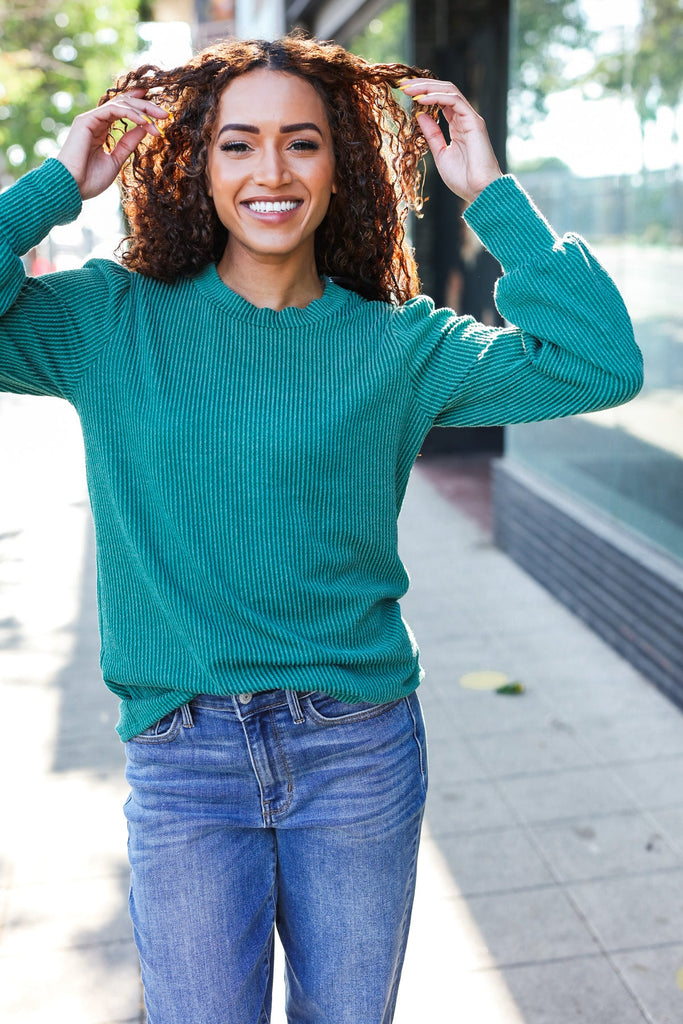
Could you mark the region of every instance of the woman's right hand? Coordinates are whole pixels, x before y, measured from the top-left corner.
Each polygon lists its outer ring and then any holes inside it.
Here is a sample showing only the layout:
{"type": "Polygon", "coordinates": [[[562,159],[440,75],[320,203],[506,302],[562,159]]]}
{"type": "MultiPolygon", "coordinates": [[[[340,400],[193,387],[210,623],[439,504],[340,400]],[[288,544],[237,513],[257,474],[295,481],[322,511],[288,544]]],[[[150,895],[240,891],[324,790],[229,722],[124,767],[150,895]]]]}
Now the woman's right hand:
{"type": "Polygon", "coordinates": [[[77,182],[81,196],[84,200],[100,194],[114,181],[126,160],[133,152],[147,133],[158,135],[162,134],[152,119],[163,119],[169,116],[165,109],[146,99],[144,90],[136,89],[120,94],[98,107],[76,116],[57,158],[69,171],[77,182]],[[105,149],[104,145],[112,125],[123,119],[136,125],[124,133],[110,152],[105,149]]]}

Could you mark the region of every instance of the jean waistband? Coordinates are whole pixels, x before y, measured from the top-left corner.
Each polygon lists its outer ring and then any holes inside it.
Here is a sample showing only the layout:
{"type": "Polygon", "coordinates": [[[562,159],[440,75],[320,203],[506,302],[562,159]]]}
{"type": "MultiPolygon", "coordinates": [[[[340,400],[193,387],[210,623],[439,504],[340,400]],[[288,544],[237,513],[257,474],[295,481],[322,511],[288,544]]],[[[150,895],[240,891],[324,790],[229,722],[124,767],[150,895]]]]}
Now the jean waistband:
{"type": "Polygon", "coordinates": [[[241,720],[254,714],[279,707],[288,706],[294,722],[304,722],[304,716],[300,701],[305,695],[292,690],[273,689],[261,691],[251,691],[229,695],[200,694],[190,702],[189,708],[204,708],[224,711],[235,714],[241,720]]]}

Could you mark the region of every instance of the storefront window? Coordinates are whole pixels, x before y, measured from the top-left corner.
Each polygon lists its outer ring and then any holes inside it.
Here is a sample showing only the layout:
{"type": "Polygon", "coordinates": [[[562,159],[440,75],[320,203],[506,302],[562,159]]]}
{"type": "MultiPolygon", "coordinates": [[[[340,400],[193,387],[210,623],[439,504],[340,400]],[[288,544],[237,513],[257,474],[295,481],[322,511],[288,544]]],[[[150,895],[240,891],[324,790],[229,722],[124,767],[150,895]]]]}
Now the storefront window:
{"type": "Polygon", "coordinates": [[[543,0],[513,0],[512,87],[510,94],[508,166],[526,186],[558,231],[577,230],[587,238],[623,292],[645,360],[645,384],[640,397],[619,409],[544,423],[510,427],[506,432],[506,454],[595,507],[678,559],[683,559],[683,316],[677,290],[683,268],[683,193],[680,132],[683,119],[683,83],[679,60],[683,31],[683,8],[671,0],[620,0],[619,5],[596,0],[549,5],[543,0]]]}

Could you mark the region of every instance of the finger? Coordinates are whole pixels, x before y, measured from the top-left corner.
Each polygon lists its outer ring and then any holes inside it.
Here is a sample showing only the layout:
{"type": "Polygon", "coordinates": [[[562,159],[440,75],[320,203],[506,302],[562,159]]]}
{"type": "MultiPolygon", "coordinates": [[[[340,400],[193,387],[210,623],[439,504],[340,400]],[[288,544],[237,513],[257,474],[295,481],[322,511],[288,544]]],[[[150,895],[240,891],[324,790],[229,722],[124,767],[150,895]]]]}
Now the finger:
{"type": "Polygon", "coordinates": [[[153,101],[142,97],[132,96],[128,93],[125,93],[120,96],[125,101],[130,101],[133,107],[156,118],[165,118],[169,116],[169,111],[164,107],[153,101]]]}
{"type": "Polygon", "coordinates": [[[146,99],[147,91],[143,88],[136,88],[114,94],[110,99],[100,104],[98,109],[113,103],[130,101],[144,109],[149,109],[153,111],[162,112],[167,115],[168,111],[153,101],[146,99]]]}
{"type": "Polygon", "coordinates": [[[132,130],[132,127],[144,129],[143,136],[146,132],[156,136],[161,136],[162,132],[151,116],[140,112],[122,108],[106,119],[103,123],[108,133],[113,127],[126,134],[132,130]]]}
{"type": "Polygon", "coordinates": [[[433,105],[437,105],[446,108],[452,108],[460,114],[464,115],[475,114],[476,112],[464,98],[462,95],[456,92],[425,92],[412,97],[413,102],[426,106],[433,105]]]}
{"type": "Polygon", "coordinates": [[[424,105],[435,104],[458,107],[459,111],[477,114],[475,110],[463,94],[453,83],[424,79],[420,80],[411,80],[407,86],[401,86],[402,90],[415,101],[424,105]]]}
{"type": "MultiPolygon", "coordinates": [[[[445,116],[450,120],[453,115],[458,113],[457,101],[454,97],[441,94],[433,96],[423,95],[413,98],[413,102],[417,105],[427,107],[439,107],[445,116]]],[[[464,114],[464,111],[459,112],[464,114]]]]}
{"type": "Polygon", "coordinates": [[[457,93],[446,91],[430,91],[424,90],[424,91],[412,97],[413,101],[426,104],[433,103],[443,103],[445,102],[452,103],[460,99],[457,93]]]}
{"type": "Polygon", "coordinates": [[[138,124],[144,123],[143,111],[138,108],[128,101],[117,98],[102,105],[87,113],[84,117],[95,125],[104,125],[109,126],[120,120],[128,120],[138,124]]]}
{"type": "Polygon", "coordinates": [[[148,130],[155,134],[161,134],[155,123],[155,119],[164,120],[169,116],[169,112],[164,108],[150,101],[135,97],[128,99],[122,96],[109,101],[96,109],[92,114],[99,115],[99,121],[111,125],[120,120],[130,121],[139,126],[148,125],[148,130]]]}
{"type": "Polygon", "coordinates": [[[424,96],[448,95],[460,97],[464,100],[462,94],[453,83],[426,79],[412,80],[408,83],[400,87],[404,94],[415,100],[419,97],[424,96]]]}
{"type": "Polygon", "coordinates": [[[148,130],[143,127],[135,127],[122,135],[109,155],[116,165],[119,170],[141,142],[148,130]]]}
{"type": "Polygon", "coordinates": [[[426,113],[421,113],[417,115],[417,121],[433,156],[436,160],[447,147],[447,143],[443,134],[438,124],[426,113]]]}
{"type": "Polygon", "coordinates": [[[419,91],[423,88],[434,87],[446,90],[450,89],[452,90],[456,88],[452,82],[445,81],[428,78],[411,78],[409,79],[402,79],[399,85],[400,89],[408,92],[419,91]]]}

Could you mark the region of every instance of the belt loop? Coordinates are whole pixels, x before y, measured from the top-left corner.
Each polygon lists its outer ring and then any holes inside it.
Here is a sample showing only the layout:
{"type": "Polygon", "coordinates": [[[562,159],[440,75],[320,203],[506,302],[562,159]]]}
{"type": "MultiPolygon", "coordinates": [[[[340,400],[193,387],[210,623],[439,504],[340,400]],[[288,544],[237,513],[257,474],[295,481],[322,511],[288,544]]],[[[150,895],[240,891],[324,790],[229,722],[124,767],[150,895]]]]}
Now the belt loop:
{"type": "Polygon", "coordinates": [[[182,726],[185,728],[194,728],[194,722],[191,707],[189,703],[186,704],[182,705],[181,709],[182,717],[182,726]]]}
{"type": "Polygon", "coordinates": [[[291,715],[295,724],[300,724],[305,722],[305,716],[300,703],[298,695],[295,690],[286,690],[287,699],[291,715]]]}

